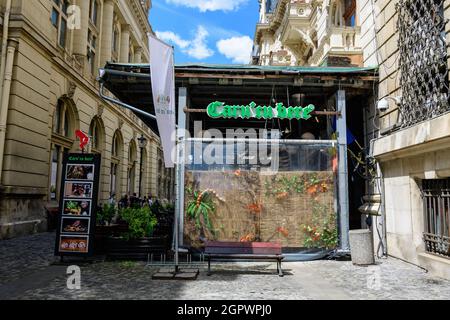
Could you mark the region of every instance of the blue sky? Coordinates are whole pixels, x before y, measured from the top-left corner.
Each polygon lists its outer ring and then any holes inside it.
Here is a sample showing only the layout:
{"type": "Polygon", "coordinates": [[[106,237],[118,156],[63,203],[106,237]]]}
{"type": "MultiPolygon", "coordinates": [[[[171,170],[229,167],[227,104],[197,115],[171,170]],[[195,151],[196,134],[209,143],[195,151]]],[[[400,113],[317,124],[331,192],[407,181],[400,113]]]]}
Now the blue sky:
{"type": "Polygon", "coordinates": [[[150,23],[159,38],[175,47],[175,57],[176,63],[200,62],[209,63],[235,63],[240,64],[249,62],[254,33],[259,14],[259,7],[258,0],[152,0],[153,7],[150,13],[150,23]]]}

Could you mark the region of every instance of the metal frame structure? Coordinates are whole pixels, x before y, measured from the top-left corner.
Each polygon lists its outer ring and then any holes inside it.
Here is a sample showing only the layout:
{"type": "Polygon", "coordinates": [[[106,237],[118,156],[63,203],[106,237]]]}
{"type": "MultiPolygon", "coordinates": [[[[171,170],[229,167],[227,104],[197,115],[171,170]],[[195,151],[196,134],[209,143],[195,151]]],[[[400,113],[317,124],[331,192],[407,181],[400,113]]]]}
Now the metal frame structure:
{"type": "MultiPolygon", "coordinates": [[[[178,92],[177,160],[176,171],[176,218],[174,232],[175,269],[180,265],[178,250],[183,244],[183,234],[180,227],[183,223],[184,211],[184,189],[185,129],[189,129],[188,115],[197,114],[202,117],[203,111],[199,109],[191,109],[190,105],[202,106],[207,96],[212,100],[211,90],[217,90],[217,95],[232,94],[233,100],[240,101],[250,94],[261,101],[268,93],[266,87],[273,88],[278,88],[279,99],[289,98],[289,89],[284,91],[279,88],[289,86],[305,93],[311,92],[317,97],[335,95],[336,107],[317,111],[316,116],[337,116],[338,140],[331,142],[337,144],[339,155],[337,209],[339,216],[340,252],[349,252],[349,200],[348,187],[346,98],[350,95],[360,95],[372,90],[374,81],[378,79],[377,70],[372,68],[338,68],[274,67],[218,65],[201,65],[179,65],[175,67],[176,85],[178,92]],[[238,98],[237,94],[240,90],[245,90],[238,98]],[[197,98],[192,100],[193,95],[197,98]]],[[[107,64],[105,68],[100,70],[100,80],[99,94],[104,100],[132,111],[144,118],[146,123],[154,128],[156,116],[151,113],[153,106],[152,101],[150,69],[148,64],[107,64]],[[117,98],[105,94],[104,89],[111,91],[117,98]]],[[[295,143],[295,140],[286,140],[290,143],[295,143]]],[[[322,143],[319,139],[313,143],[322,143]]]]}

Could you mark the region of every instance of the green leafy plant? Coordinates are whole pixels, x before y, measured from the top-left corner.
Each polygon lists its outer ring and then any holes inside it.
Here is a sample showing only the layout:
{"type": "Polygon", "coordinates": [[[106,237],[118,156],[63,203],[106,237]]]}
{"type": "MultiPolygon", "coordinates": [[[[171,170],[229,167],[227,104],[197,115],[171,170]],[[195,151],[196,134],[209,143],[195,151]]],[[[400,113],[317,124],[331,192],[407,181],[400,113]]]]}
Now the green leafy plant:
{"type": "Polygon", "coordinates": [[[200,192],[196,191],[192,193],[193,199],[188,202],[187,208],[186,212],[188,217],[195,221],[196,228],[199,230],[203,229],[203,223],[209,231],[213,234],[215,234],[215,231],[213,227],[211,222],[210,215],[214,213],[216,209],[211,196],[208,191],[200,192]]]}
{"type": "Polygon", "coordinates": [[[265,196],[274,196],[278,199],[283,199],[293,193],[303,193],[305,190],[305,182],[303,177],[295,176],[291,178],[284,176],[275,179],[271,181],[267,180],[265,183],[265,191],[266,189],[265,196]]]}
{"type": "Polygon", "coordinates": [[[305,234],[305,239],[304,243],[305,247],[310,248],[321,248],[330,249],[335,248],[338,244],[338,233],[337,228],[332,216],[330,216],[321,223],[314,221],[312,226],[308,225],[303,225],[303,230],[305,234]]]}
{"type": "Polygon", "coordinates": [[[110,223],[113,218],[116,214],[117,212],[117,208],[113,205],[109,204],[105,204],[102,209],[102,217],[104,222],[106,222],[110,223]]]}
{"type": "Polygon", "coordinates": [[[158,222],[156,217],[148,206],[142,208],[125,208],[120,211],[120,215],[121,219],[128,223],[129,230],[124,236],[127,240],[138,239],[149,237],[153,234],[154,229],[158,222]]]}

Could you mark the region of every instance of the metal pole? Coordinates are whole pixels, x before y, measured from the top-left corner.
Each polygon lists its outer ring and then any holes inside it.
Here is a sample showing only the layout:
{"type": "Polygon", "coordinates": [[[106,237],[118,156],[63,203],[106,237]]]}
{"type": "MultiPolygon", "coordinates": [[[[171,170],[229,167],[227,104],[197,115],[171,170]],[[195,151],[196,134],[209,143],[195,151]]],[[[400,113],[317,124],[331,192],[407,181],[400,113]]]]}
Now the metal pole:
{"type": "Polygon", "coordinates": [[[139,197],[142,198],[142,178],[143,160],[143,149],[145,149],[141,147],[140,150],[140,163],[139,180],[139,197]]]}
{"type": "Polygon", "coordinates": [[[127,104],[115,99],[109,97],[104,94],[104,84],[100,79],[99,86],[99,94],[102,99],[111,103],[130,110],[134,112],[155,120],[157,119],[156,116],[137,108],[127,104]]]}
{"type": "Polygon", "coordinates": [[[340,249],[345,252],[350,251],[349,238],[349,196],[348,173],[348,164],[347,153],[348,149],[347,142],[347,133],[346,110],[346,95],[344,90],[339,90],[337,93],[337,108],[341,115],[341,116],[337,118],[337,127],[339,151],[338,185],[339,190],[338,193],[339,222],[340,238],[340,249]]]}
{"type": "Polygon", "coordinates": [[[177,131],[177,148],[176,177],[176,199],[175,222],[174,235],[175,243],[174,241],[175,251],[175,261],[176,269],[178,268],[179,260],[179,247],[182,242],[182,234],[183,230],[179,228],[180,224],[182,225],[184,213],[184,162],[185,158],[184,149],[185,137],[186,117],[182,106],[185,106],[187,101],[187,89],[184,87],[180,87],[179,90],[178,104],[179,102],[178,125],[179,129],[177,131]]]}

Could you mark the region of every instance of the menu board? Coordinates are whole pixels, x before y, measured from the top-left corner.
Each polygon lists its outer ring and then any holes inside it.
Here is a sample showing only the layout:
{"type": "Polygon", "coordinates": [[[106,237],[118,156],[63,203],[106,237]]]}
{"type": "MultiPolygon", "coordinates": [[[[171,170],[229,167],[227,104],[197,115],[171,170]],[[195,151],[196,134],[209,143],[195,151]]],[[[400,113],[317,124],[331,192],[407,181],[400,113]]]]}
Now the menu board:
{"type": "Polygon", "coordinates": [[[59,218],[55,250],[55,255],[60,256],[88,256],[93,254],[93,243],[96,221],[96,213],[100,170],[101,156],[97,154],[66,154],[64,156],[59,211],[59,218]]]}

